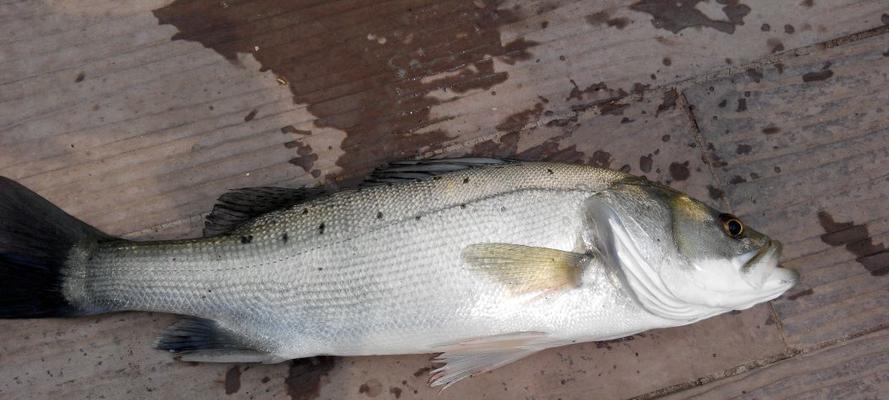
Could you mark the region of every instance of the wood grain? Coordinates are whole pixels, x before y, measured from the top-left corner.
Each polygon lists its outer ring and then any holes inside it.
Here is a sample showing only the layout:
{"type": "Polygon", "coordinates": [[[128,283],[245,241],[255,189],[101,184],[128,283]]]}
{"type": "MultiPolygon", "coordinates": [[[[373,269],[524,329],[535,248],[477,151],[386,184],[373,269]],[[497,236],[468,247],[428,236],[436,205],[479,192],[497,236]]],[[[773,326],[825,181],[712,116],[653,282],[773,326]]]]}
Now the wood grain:
{"type": "Polygon", "coordinates": [[[785,264],[802,272],[802,284],[774,303],[791,346],[806,348],[889,323],[888,302],[889,279],[883,270],[889,266],[885,251],[889,226],[889,176],[884,166],[889,164],[889,79],[888,35],[883,34],[829,49],[814,48],[798,56],[790,55],[754,73],[740,73],[686,90],[704,139],[708,142],[714,170],[734,211],[785,243],[785,264]]]}

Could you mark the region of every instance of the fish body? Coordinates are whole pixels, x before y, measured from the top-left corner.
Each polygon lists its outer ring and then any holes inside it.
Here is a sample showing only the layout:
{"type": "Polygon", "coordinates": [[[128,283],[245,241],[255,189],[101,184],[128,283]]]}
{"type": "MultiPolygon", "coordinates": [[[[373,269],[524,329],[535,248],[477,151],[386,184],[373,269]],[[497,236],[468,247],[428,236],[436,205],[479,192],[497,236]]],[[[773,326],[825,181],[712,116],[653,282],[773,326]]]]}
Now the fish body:
{"type": "MultiPolygon", "coordinates": [[[[250,361],[271,362],[316,355],[358,355],[444,353],[438,360],[446,364],[433,374],[433,384],[450,384],[469,375],[501,366],[539,350],[575,342],[614,339],[650,329],[681,325],[773,298],[791,286],[797,278],[786,273],[766,291],[763,282],[744,304],[689,304],[683,290],[700,297],[697,289],[670,287],[672,278],[655,267],[689,263],[674,222],[666,226],[657,221],[683,219],[670,210],[684,207],[708,213],[698,202],[686,207],[676,202],[685,195],[620,172],[586,166],[552,163],[510,162],[482,159],[464,159],[401,164],[379,173],[375,185],[299,201],[242,222],[244,202],[217,211],[235,214],[231,229],[206,238],[136,243],[90,231],[72,239],[59,269],[58,288],[69,315],[132,310],[174,313],[192,317],[174,325],[158,342],[160,348],[182,353],[186,359],[205,361],[250,361]]],[[[773,280],[778,247],[759,237],[759,246],[745,253],[745,264],[755,261],[769,262],[762,282],[773,280]]],[[[247,189],[247,203],[274,202],[247,189]]],[[[710,273],[718,278],[724,265],[715,257],[710,273]]],[[[288,192],[265,191],[286,199],[288,192]]],[[[737,289],[728,284],[722,291],[737,289]]]]}

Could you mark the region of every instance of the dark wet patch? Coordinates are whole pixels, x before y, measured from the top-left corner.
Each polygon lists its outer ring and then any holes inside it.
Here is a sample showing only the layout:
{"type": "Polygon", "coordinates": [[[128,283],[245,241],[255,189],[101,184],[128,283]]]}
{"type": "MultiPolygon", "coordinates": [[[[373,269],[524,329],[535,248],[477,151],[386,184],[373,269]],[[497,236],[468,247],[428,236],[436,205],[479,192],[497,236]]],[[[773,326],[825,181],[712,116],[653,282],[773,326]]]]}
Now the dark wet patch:
{"type": "Polygon", "coordinates": [[[419,377],[422,375],[428,374],[431,370],[431,368],[429,367],[422,367],[413,373],[414,378],[415,377],[419,377]]]}
{"type": "Polygon", "coordinates": [[[763,76],[762,72],[754,68],[748,68],[745,72],[753,81],[759,83],[763,77],[763,76]]]}
{"type": "Polygon", "coordinates": [[[820,81],[828,79],[833,76],[833,71],[829,69],[825,69],[815,72],[810,72],[803,75],[802,78],[803,82],[809,82],[820,81]]]}
{"type": "Polygon", "coordinates": [[[594,153],[590,160],[589,164],[597,167],[604,168],[609,168],[613,159],[611,154],[604,151],[598,150],[594,152],[594,153]]]}
{"type": "Polygon", "coordinates": [[[431,108],[473,89],[488,89],[507,80],[507,72],[495,71],[495,58],[510,64],[530,59],[529,49],[537,44],[520,38],[503,45],[499,29],[521,19],[517,10],[498,8],[499,2],[490,2],[481,8],[470,2],[442,2],[422,0],[406,5],[402,3],[368,4],[346,9],[338,2],[260,0],[224,7],[216,0],[176,0],[171,4],[153,11],[160,23],[174,25],[179,31],[172,39],[195,41],[238,64],[238,53],[252,54],[265,70],[270,70],[287,82],[295,104],[307,104],[307,111],[316,117],[315,125],[345,131],[347,135],[341,145],[344,155],[337,160],[338,165],[351,176],[363,176],[386,159],[404,159],[424,151],[445,146],[448,134],[435,129],[421,134],[415,131],[441,121],[432,117],[431,108]],[[451,98],[444,100],[429,93],[447,91],[451,98]]]}
{"type": "Polygon", "coordinates": [[[669,110],[675,109],[676,104],[679,94],[676,89],[671,89],[671,90],[664,92],[662,102],[656,109],[655,118],[662,112],[669,110]]]}
{"type": "Polygon", "coordinates": [[[771,29],[770,25],[766,23],[763,23],[761,26],[761,31],[765,32],[769,32],[771,29]]]}
{"type": "Polygon", "coordinates": [[[724,5],[722,10],[728,20],[713,20],[695,7],[701,0],[682,0],[674,1],[652,0],[641,0],[629,7],[633,10],[647,13],[652,16],[652,25],[656,28],[668,30],[675,34],[686,28],[697,27],[708,27],[729,34],[733,34],[737,25],[743,25],[743,18],[752,10],[747,6],[742,4],[737,0],[717,0],[718,3],[724,5]]]}
{"type": "Polygon", "coordinates": [[[785,296],[787,300],[789,300],[793,301],[805,296],[808,296],[814,294],[814,290],[810,288],[790,295],[785,296]]]}
{"type": "Polygon", "coordinates": [[[774,66],[779,74],[783,74],[785,65],[784,64],[779,62],[780,63],[775,63],[774,66]]]}
{"type": "Polygon", "coordinates": [[[244,121],[247,122],[248,122],[254,119],[256,116],[259,110],[253,109],[244,117],[244,121]]]}
{"type": "Polygon", "coordinates": [[[726,195],[724,191],[711,185],[707,185],[708,193],[709,197],[714,200],[718,200],[722,199],[726,195]]]}
{"type": "Polygon", "coordinates": [[[498,138],[484,141],[477,144],[472,149],[471,154],[483,156],[488,156],[501,158],[513,155],[516,153],[520,136],[519,132],[512,132],[503,135],[498,138]]]}
{"type": "Polygon", "coordinates": [[[664,57],[662,60],[662,64],[666,66],[670,66],[672,63],[672,61],[670,57],[664,57]]]}
{"type": "Polygon", "coordinates": [[[814,6],[814,0],[804,0],[799,4],[805,7],[810,8],[814,6]]]}
{"type": "Polygon", "coordinates": [[[718,107],[720,108],[724,108],[727,104],[727,99],[723,99],[718,103],[718,107]]]}
{"type": "Polygon", "coordinates": [[[885,25],[889,25],[889,14],[887,14],[885,13],[881,15],[881,22],[885,25]]]}
{"type": "Polygon", "coordinates": [[[399,399],[402,393],[402,389],[398,387],[390,387],[389,389],[389,393],[393,395],[395,399],[399,399]]]}
{"type": "Polygon", "coordinates": [[[688,168],[689,164],[689,161],[684,161],[686,162],[680,163],[674,162],[670,164],[669,169],[670,174],[674,181],[683,181],[688,179],[690,175],[690,172],[688,168]]]}
{"type": "Polygon", "coordinates": [[[843,246],[856,257],[856,261],[862,265],[874,276],[883,276],[889,274],[889,251],[884,244],[874,244],[866,224],[856,225],[852,222],[836,222],[827,211],[819,211],[818,220],[825,232],[820,238],[825,243],[832,246],[843,246]]]}
{"type": "Polygon", "coordinates": [[[752,146],[745,144],[738,144],[736,150],[736,154],[741,155],[750,153],[752,149],[752,146]]]}
{"type": "Polygon", "coordinates": [[[494,128],[500,131],[516,131],[520,130],[533,121],[537,120],[543,112],[543,104],[537,103],[534,108],[523,111],[510,115],[494,128]]]}
{"type": "Polygon", "coordinates": [[[747,180],[741,176],[737,175],[734,175],[729,181],[730,184],[738,184],[747,182],[747,180]]]}
{"type": "Polygon", "coordinates": [[[736,112],[743,112],[747,110],[747,103],[745,98],[739,98],[737,101],[737,105],[736,112]]]}
{"type": "Polygon", "coordinates": [[[241,372],[238,365],[229,368],[226,373],[224,381],[225,391],[227,395],[233,394],[239,391],[241,384],[240,380],[241,372]]]}
{"type": "Polygon", "coordinates": [[[269,382],[272,379],[267,376],[265,376],[259,381],[264,384],[269,382]]]}
{"type": "Polygon", "coordinates": [[[591,25],[600,25],[605,24],[610,27],[614,27],[618,29],[623,29],[631,22],[628,18],[624,17],[610,18],[610,15],[608,11],[601,11],[596,13],[588,15],[585,18],[587,23],[591,25]]]}
{"type": "Polygon", "coordinates": [[[368,397],[376,397],[382,393],[382,385],[377,379],[372,379],[362,384],[359,388],[359,393],[364,394],[368,397]]]}
{"type": "Polygon", "coordinates": [[[769,126],[762,129],[762,133],[767,135],[771,135],[776,134],[781,132],[780,128],[776,126],[769,126]]]}
{"type": "Polygon", "coordinates": [[[795,33],[795,29],[792,25],[788,24],[785,24],[784,26],[784,30],[786,34],[791,34],[795,33]]]}
{"type": "Polygon", "coordinates": [[[296,128],[292,125],[288,125],[281,128],[281,132],[284,134],[312,135],[312,132],[307,130],[301,130],[296,128]]]}
{"type": "Polygon", "coordinates": [[[663,142],[669,142],[671,138],[672,137],[668,134],[666,134],[661,137],[661,138],[663,142]]]}
{"type": "Polygon", "coordinates": [[[641,156],[639,162],[639,166],[641,171],[645,173],[647,173],[651,171],[653,164],[653,158],[651,154],[646,155],[648,156],[641,156]]]}
{"type": "Polygon", "coordinates": [[[763,323],[767,326],[775,325],[776,322],[774,316],[770,313],[765,322],[763,323]]]}
{"type": "Polygon", "coordinates": [[[573,87],[565,101],[569,101],[573,99],[580,100],[584,100],[585,98],[614,99],[627,96],[628,94],[625,90],[621,89],[614,90],[609,88],[604,82],[595,83],[583,89],[578,86],[574,80],[570,80],[573,87]]]}
{"type": "Polygon", "coordinates": [[[83,72],[79,72],[76,77],[75,80],[76,83],[82,82],[85,78],[85,73],[83,72]]]}
{"type": "Polygon", "coordinates": [[[292,360],[289,367],[288,376],[285,380],[288,395],[294,400],[310,400],[318,398],[322,382],[322,377],[326,376],[335,365],[336,357],[313,357],[307,358],[292,360]]]}
{"type": "Polygon", "coordinates": [[[320,157],[315,153],[310,145],[298,140],[285,143],[285,147],[290,148],[297,148],[297,157],[291,158],[288,163],[301,167],[306,172],[311,174],[314,178],[320,176],[320,171],[313,168],[314,164],[320,157]]]}
{"type": "Polygon", "coordinates": [[[769,38],[766,42],[767,45],[770,50],[771,53],[777,53],[782,51],[786,49],[785,48],[780,40],[775,38],[769,38]]]}

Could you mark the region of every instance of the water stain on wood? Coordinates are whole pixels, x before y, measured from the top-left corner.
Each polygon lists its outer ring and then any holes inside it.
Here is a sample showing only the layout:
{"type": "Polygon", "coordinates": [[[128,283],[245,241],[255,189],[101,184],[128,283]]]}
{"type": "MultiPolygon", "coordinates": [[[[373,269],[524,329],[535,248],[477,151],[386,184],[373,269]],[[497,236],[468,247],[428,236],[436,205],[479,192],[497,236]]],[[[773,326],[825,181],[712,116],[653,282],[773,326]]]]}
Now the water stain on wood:
{"type": "Polygon", "coordinates": [[[336,357],[313,357],[308,358],[292,360],[288,372],[288,376],[285,380],[288,395],[294,400],[311,400],[318,397],[322,383],[322,377],[326,376],[335,366],[336,357]]]}
{"type": "Polygon", "coordinates": [[[802,78],[803,82],[809,82],[822,81],[831,78],[833,75],[833,71],[829,69],[825,69],[815,72],[810,72],[803,75],[802,78]]]}
{"type": "Polygon", "coordinates": [[[494,128],[500,131],[515,131],[520,130],[530,123],[531,123],[537,120],[543,112],[543,104],[537,103],[534,108],[523,111],[510,115],[494,128]]]}
{"type": "Polygon", "coordinates": [[[883,276],[889,274],[889,252],[883,243],[874,244],[866,225],[857,225],[852,222],[836,222],[832,216],[826,211],[819,211],[818,220],[825,232],[820,238],[823,242],[832,246],[843,246],[856,257],[856,261],[862,265],[874,276],[883,276]]]}
{"type": "Polygon", "coordinates": [[[431,368],[429,367],[422,367],[413,373],[414,378],[415,377],[419,377],[422,375],[429,373],[431,370],[431,368]]]}
{"type": "Polygon", "coordinates": [[[773,126],[768,126],[762,129],[762,133],[766,134],[767,135],[771,135],[776,134],[781,132],[781,130],[779,127],[775,126],[771,125],[773,126]]]}
{"type": "Polygon", "coordinates": [[[285,147],[297,149],[297,157],[290,158],[289,163],[301,167],[306,173],[310,173],[314,177],[319,177],[321,173],[320,170],[313,169],[314,164],[320,157],[315,153],[310,145],[297,140],[298,141],[292,141],[285,143],[285,147]]]}
{"type": "Polygon", "coordinates": [[[697,4],[704,0],[683,0],[673,1],[651,0],[642,0],[630,6],[630,9],[652,15],[651,23],[655,28],[668,30],[675,34],[685,29],[695,27],[708,27],[729,34],[733,34],[737,25],[743,25],[743,18],[749,14],[752,9],[736,0],[716,0],[719,4],[723,5],[722,10],[728,20],[713,20],[697,8],[697,4]]]}
{"type": "Polygon", "coordinates": [[[786,298],[788,300],[794,301],[801,297],[808,296],[814,294],[814,289],[810,288],[790,295],[787,295],[786,298]]]}
{"type": "Polygon", "coordinates": [[[747,110],[747,102],[745,98],[739,98],[737,101],[737,105],[736,112],[743,112],[747,110]]]}
{"type": "Polygon", "coordinates": [[[224,381],[225,391],[227,395],[233,394],[239,391],[241,384],[240,380],[241,372],[238,365],[229,368],[226,373],[224,381]]]}
{"type": "Polygon", "coordinates": [[[678,181],[683,181],[688,179],[690,175],[689,167],[689,160],[682,163],[672,162],[669,167],[669,171],[671,176],[673,180],[678,181]]]}
{"type": "Polygon", "coordinates": [[[306,104],[318,127],[332,127],[348,134],[340,146],[344,152],[336,163],[349,175],[362,176],[387,159],[411,157],[424,147],[435,148],[443,146],[449,135],[438,129],[417,135],[416,130],[441,121],[432,117],[430,109],[471,89],[488,89],[507,80],[507,72],[495,71],[494,58],[509,64],[530,59],[529,49],[537,43],[520,38],[505,44],[501,42],[500,28],[521,20],[517,10],[498,8],[500,2],[491,2],[480,8],[470,2],[442,2],[422,0],[408,4],[399,2],[379,4],[373,3],[347,10],[335,2],[261,0],[239,4],[235,7],[220,7],[216,0],[177,0],[153,12],[161,24],[174,25],[179,31],[172,39],[195,41],[217,52],[233,63],[238,63],[238,53],[252,54],[265,70],[270,70],[287,81],[295,103],[306,104]],[[443,91],[450,93],[448,100],[430,94],[443,91]]]}
{"type": "Polygon", "coordinates": [[[382,393],[382,385],[377,379],[372,379],[362,384],[359,388],[359,393],[365,394],[366,396],[371,398],[376,397],[382,393]]]}
{"type": "Polygon", "coordinates": [[[745,72],[754,82],[758,83],[762,80],[763,76],[762,72],[755,68],[748,68],[745,72]]]}
{"type": "Polygon", "coordinates": [[[403,391],[401,388],[397,387],[390,387],[389,389],[389,393],[393,395],[395,399],[399,399],[401,396],[403,391]]]}
{"type": "Polygon", "coordinates": [[[647,156],[641,156],[639,162],[639,166],[641,171],[645,173],[647,173],[651,171],[653,164],[653,159],[652,154],[648,154],[647,156]]]}
{"type": "Polygon", "coordinates": [[[715,200],[719,200],[725,197],[725,193],[723,190],[718,188],[711,185],[707,185],[708,194],[711,199],[715,200]]]}
{"type": "Polygon", "coordinates": [[[662,102],[657,108],[655,113],[655,117],[658,117],[660,113],[669,110],[675,109],[677,98],[678,100],[679,94],[676,89],[672,89],[664,92],[662,102]]]}
{"type": "Polygon", "coordinates": [[[290,134],[307,135],[311,135],[312,133],[311,131],[298,129],[292,125],[288,125],[281,128],[282,135],[283,134],[290,134]]]}
{"type": "Polygon", "coordinates": [[[244,121],[247,122],[252,121],[256,116],[259,110],[253,109],[244,117],[244,121]]]}
{"type": "Polygon", "coordinates": [[[587,23],[591,25],[599,25],[604,24],[610,27],[614,27],[618,29],[622,29],[626,27],[631,22],[627,17],[622,17],[610,18],[609,12],[607,11],[602,11],[592,14],[586,16],[585,18],[587,23]]]}

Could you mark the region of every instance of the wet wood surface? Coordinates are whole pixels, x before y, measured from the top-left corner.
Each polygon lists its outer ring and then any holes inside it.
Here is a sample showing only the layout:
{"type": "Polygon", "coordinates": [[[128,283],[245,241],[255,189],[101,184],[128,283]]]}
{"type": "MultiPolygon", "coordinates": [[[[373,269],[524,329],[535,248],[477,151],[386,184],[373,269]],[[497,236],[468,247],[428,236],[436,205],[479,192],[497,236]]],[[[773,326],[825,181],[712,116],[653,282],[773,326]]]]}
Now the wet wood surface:
{"type": "Polygon", "coordinates": [[[624,341],[554,349],[457,385],[440,394],[424,385],[430,356],[313,359],[275,365],[191,365],[150,348],[157,333],[174,320],[168,315],[132,313],[67,320],[0,321],[0,397],[5,398],[416,398],[566,399],[677,396],[735,396],[831,398],[861,387],[882,396],[880,357],[862,352],[863,343],[880,343],[887,322],[887,181],[889,36],[879,26],[889,23],[889,7],[882,1],[804,1],[783,5],[765,1],[541,1],[516,2],[470,1],[138,1],[4,2],[0,9],[0,174],[22,182],[78,217],[110,233],[136,239],[196,236],[216,197],[229,188],[269,185],[349,185],[385,161],[416,157],[475,154],[585,163],[624,170],[659,180],[740,215],[785,244],[785,263],[803,273],[803,283],[776,302],[686,327],[648,333],[624,341]],[[810,361],[823,377],[816,391],[798,389],[811,383],[797,371],[810,361]],[[846,361],[862,367],[840,378],[846,361]]]}

